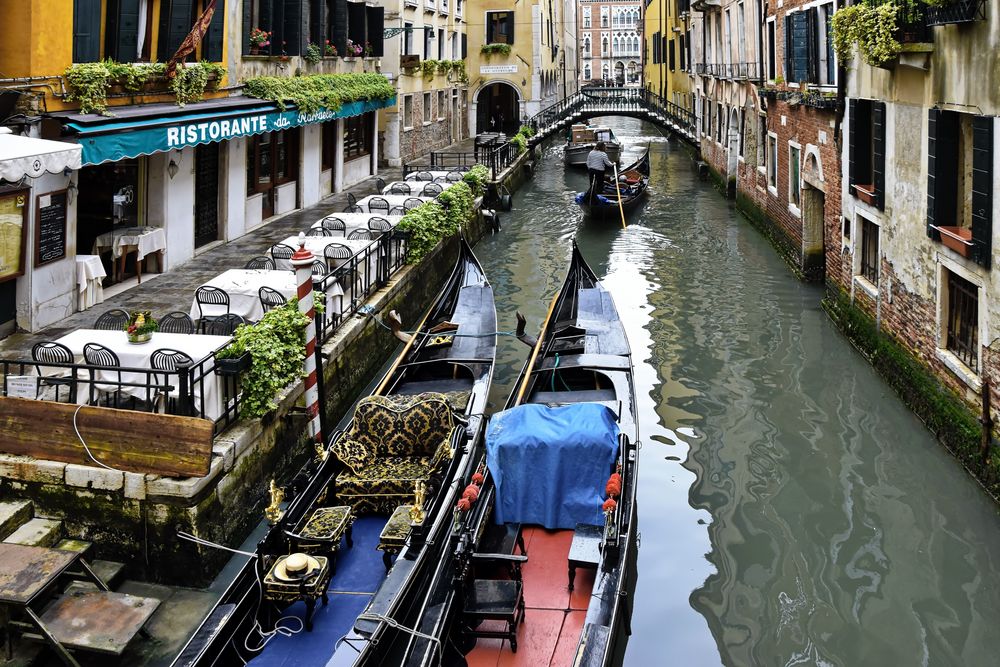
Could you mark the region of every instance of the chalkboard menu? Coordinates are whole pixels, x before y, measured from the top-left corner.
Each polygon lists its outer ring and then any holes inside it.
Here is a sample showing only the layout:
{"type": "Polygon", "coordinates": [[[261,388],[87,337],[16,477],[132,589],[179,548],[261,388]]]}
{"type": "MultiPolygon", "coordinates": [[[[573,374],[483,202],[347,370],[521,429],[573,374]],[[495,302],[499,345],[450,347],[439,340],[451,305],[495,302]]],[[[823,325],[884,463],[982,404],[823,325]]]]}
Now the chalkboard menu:
{"type": "Polygon", "coordinates": [[[66,253],[67,193],[65,190],[37,196],[36,248],[35,265],[38,266],[64,258],[66,253]]]}

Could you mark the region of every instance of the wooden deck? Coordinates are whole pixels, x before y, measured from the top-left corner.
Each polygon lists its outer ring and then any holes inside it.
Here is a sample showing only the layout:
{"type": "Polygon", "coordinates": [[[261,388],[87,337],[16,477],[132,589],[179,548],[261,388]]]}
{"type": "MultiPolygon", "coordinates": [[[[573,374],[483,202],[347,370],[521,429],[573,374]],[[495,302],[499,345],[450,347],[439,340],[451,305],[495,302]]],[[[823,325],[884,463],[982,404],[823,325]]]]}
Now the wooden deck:
{"type": "Polygon", "coordinates": [[[551,531],[536,527],[525,527],[523,533],[529,559],[523,566],[524,591],[526,610],[525,620],[518,628],[518,650],[513,654],[508,642],[497,639],[479,639],[475,647],[466,657],[469,667],[539,667],[544,665],[563,666],[572,664],[583,625],[594,582],[595,571],[586,569],[577,569],[574,589],[571,593],[568,588],[568,554],[573,535],[573,530],[551,531]]]}

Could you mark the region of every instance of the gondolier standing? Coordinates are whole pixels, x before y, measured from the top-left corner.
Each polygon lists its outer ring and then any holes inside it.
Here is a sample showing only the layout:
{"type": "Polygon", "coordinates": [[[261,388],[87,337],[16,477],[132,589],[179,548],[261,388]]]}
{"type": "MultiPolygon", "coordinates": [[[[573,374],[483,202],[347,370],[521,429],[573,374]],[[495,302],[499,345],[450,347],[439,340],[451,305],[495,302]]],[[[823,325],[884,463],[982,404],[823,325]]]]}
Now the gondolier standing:
{"type": "Polygon", "coordinates": [[[607,168],[613,168],[614,164],[609,159],[605,150],[606,147],[604,142],[598,142],[594,148],[588,155],[587,160],[587,166],[590,179],[590,188],[588,194],[588,198],[592,204],[595,195],[600,193],[604,185],[604,176],[607,168]]]}

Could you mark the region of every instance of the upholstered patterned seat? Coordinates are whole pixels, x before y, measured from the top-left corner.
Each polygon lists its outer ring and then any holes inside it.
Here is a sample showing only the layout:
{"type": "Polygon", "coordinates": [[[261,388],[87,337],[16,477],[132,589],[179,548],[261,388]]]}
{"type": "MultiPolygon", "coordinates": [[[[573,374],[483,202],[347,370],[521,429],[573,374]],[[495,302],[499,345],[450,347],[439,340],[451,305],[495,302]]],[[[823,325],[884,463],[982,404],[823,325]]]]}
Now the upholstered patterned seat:
{"type": "Polygon", "coordinates": [[[338,502],[352,506],[356,513],[373,512],[390,512],[398,505],[412,501],[416,482],[427,480],[442,468],[451,457],[450,440],[454,425],[451,409],[444,395],[427,393],[409,396],[373,396],[362,399],[356,407],[352,428],[333,444],[332,452],[346,466],[336,479],[338,502]]]}

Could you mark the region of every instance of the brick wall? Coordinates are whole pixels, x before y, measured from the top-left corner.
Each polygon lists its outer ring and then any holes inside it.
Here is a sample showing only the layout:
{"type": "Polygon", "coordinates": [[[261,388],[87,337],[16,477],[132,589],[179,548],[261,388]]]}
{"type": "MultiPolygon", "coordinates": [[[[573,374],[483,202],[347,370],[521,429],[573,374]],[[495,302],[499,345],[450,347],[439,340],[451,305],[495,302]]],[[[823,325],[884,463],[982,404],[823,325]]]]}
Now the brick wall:
{"type": "MultiPolygon", "coordinates": [[[[432,151],[440,150],[466,137],[468,133],[465,129],[467,113],[459,101],[459,113],[461,117],[461,136],[453,136],[452,89],[444,89],[444,110],[439,110],[438,90],[429,91],[431,96],[431,114],[429,118],[424,118],[423,92],[412,93],[413,103],[412,130],[402,129],[400,136],[400,155],[404,162],[411,161],[432,151]]],[[[403,123],[403,103],[401,95],[400,119],[403,123]]]]}

